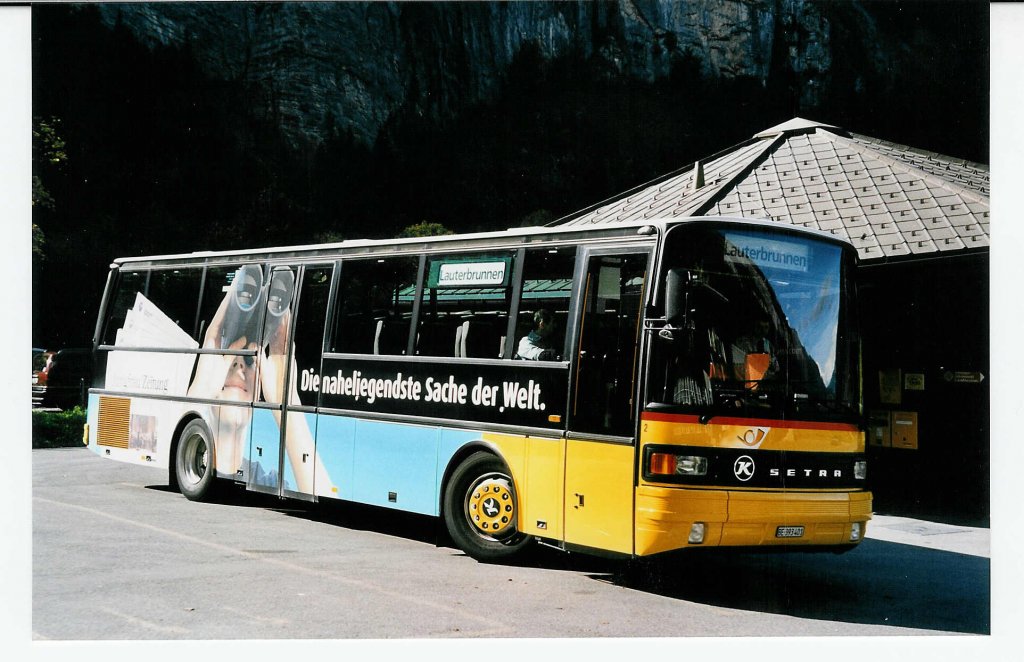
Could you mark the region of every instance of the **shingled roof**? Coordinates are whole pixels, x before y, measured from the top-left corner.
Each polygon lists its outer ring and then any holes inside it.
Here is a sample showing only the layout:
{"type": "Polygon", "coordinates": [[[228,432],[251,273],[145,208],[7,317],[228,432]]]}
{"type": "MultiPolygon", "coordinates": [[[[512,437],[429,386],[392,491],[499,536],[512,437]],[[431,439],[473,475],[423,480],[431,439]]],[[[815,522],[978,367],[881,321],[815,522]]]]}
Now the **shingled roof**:
{"type": "Polygon", "coordinates": [[[563,219],[558,223],[573,226],[688,216],[715,215],[761,218],[823,230],[851,240],[864,261],[985,250],[989,247],[990,175],[988,166],[851,133],[834,126],[797,118],[752,136],[750,140],[563,219]]]}

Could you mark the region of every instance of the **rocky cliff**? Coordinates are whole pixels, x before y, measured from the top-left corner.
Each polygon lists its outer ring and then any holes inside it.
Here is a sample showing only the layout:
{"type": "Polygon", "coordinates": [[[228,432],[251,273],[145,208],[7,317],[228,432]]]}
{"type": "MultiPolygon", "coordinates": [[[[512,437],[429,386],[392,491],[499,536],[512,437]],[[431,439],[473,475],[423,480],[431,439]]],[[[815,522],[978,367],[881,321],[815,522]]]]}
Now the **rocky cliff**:
{"type": "Polygon", "coordinates": [[[33,171],[52,202],[34,207],[33,222],[45,233],[45,259],[34,261],[34,326],[70,336],[38,339],[47,345],[87,343],[111,257],[396,236],[410,225],[429,220],[461,232],[546,223],[688,164],[798,115],[969,160],[987,162],[988,5],[974,0],[876,2],[871,0],[619,0],[600,2],[87,3],[41,3],[32,6],[33,116],[58,133],[67,155],[60,163],[36,158],[33,171]]]}
{"type": "MultiPolygon", "coordinates": [[[[681,62],[687,62],[708,79],[746,77],[765,83],[772,74],[791,77],[804,104],[814,106],[826,85],[833,59],[832,19],[837,7],[806,0],[619,0],[615,2],[351,2],[329,3],[151,3],[98,5],[104,24],[126,28],[144,43],[190,49],[209,75],[246,85],[254,110],[276,120],[293,140],[319,142],[328,126],[349,131],[359,140],[371,145],[385,122],[399,110],[438,119],[449,117],[468,104],[492,98],[513,61],[527,44],[547,61],[568,55],[588,61],[596,74],[649,82],[667,78],[681,62]]],[[[841,7],[847,19],[859,21],[870,34],[873,18],[857,4],[841,7]]]]}

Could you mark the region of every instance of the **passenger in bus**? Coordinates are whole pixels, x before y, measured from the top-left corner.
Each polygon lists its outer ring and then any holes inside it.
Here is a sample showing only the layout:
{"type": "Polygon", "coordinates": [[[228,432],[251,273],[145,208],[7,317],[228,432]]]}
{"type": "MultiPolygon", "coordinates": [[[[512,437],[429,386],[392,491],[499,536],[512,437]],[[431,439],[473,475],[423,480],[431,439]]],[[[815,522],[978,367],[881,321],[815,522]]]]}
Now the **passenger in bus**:
{"type": "Polygon", "coordinates": [[[517,350],[517,358],[532,360],[542,360],[549,361],[558,359],[557,353],[553,337],[557,324],[552,314],[548,309],[540,308],[534,314],[534,329],[520,340],[517,350]]]}
{"type": "Polygon", "coordinates": [[[764,318],[758,318],[750,324],[745,334],[735,339],[731,348],[732,360],[735,378],[744,383],[747,388],[756,389],[759,382],[772,377],[778,372],[778,366],[775,348],[769,338],[770,322],[764,318]]]}

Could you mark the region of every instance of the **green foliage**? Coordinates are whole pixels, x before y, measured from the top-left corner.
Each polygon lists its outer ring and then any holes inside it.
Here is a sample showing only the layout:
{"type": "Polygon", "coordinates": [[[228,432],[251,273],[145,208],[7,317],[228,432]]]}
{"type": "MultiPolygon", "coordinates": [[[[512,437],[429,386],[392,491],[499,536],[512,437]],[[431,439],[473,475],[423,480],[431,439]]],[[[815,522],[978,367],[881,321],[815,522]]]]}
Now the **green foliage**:
{"type": "Polygon", "coordinates": [[[447,235],[453,234],[453,231],[448,229],[443,224],[432,222],[424,221],[406,227],[399,233],[397,238],[404,238],[425,237],[447,235]]]}
{"type": "Polygon", "coordinates": [[[53,117],[45,120],[38,118],[34,118],[33,139],[34,160],[41,160],[51,165],[61,165],[67,161],[66,143],[58,131],[61,124],[61,119],[53,117]]]}
{"type": "MultiPolygon", "coordinates": [[[[32,174],[32,206],[52,210],[56,207],[53,197],[43,184],[42,172],[62,168],[67,161],[66,144],[58,131],[61,121],[57,118],[41,119],[37,117],[33,119],[33,160],[36,172],[32,174]]],[[[38,224],[32,223],[32,257],[35,261],[44,259],[45,234],[38,224]]]]}
{"type": "Polygon", "coordinates": [[[78,447],[82,445],[83,426],[86,420],[86,411],[79,406],[69,410],[55,411],[32,410],[32,448],[40,448],[78,447]]]}
{"type": "Polygon", "coordinates": [[[546,209],[538,209],[523,216],[519,224],[520,227],[540,227],[545,226],[556,220],[556,216],[550,211],[546,209]]]}
{"type": "Polygon", "coordinates": [[[43,259],[45,256],[43,248],[45,244],[45,236],[42,230],[38,225],[33,223],[32,226],[32,255],[33,259],[43,259]]]}
{"type": "Polygon", "coordinates": [[[330,230],[320,232],[314,235],[314,243],[321,244],[339,243],[345,241],[346,238],[343,233],[336,231],[330,230]]]}
{"type": "MultiPolygon", "coordinates": [[[[33,118],[32,145],[35,168],[32,178],[32,205],[52,210],[55,206],[54,199],[44,185],[41,173],[63,167],[67,161],[66,143],[58,131],[61,123],[59,118],[52,117],[45,120],[37,117],[33,118]]],[[[34,225],[33,240],[33,254],[42,254],[42,234],[40,230],[38,245],[34,225]]]]}

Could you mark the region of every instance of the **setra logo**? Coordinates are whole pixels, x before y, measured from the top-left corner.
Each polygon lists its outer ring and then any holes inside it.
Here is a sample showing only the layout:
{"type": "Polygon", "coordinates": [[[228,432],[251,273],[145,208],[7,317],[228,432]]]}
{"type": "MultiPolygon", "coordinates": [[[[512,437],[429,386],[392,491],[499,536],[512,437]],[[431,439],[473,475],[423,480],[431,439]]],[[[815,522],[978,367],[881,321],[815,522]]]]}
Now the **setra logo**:
{"type": "Polygon", "coordinates": [[[734,474],[739,481],[743,482],[747,482],[754,476],[755,470],[755,464],[753,459],[750,456],[744,455],[735,460],[733,468],[734,474]]]}
{"type": "Polygon", "coordinates": [[[746,445],[753,448],[757,448],[766,438],[771,429],[770,427],[754,427],[737,436],[740,441],[746,445]]]}

